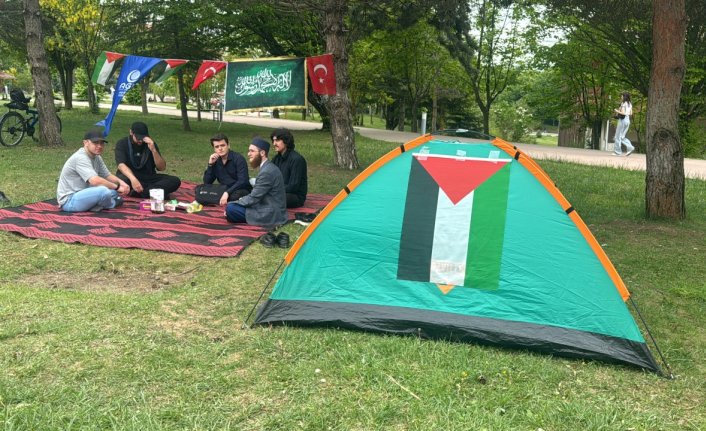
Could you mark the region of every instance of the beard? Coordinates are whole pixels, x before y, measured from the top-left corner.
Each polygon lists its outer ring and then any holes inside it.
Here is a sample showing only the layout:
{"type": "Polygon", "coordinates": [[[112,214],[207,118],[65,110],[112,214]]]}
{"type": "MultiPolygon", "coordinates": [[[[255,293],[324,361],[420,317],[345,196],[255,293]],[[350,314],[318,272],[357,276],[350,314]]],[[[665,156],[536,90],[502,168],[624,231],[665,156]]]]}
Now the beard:
{"type": "Polygon", "coordinates": [[[249,162],[251,167],[254,168],[258,168],[260,165],[262,161],[262,156],[258,153],[257,155],[253,157],[251,161],[249,162]]]}

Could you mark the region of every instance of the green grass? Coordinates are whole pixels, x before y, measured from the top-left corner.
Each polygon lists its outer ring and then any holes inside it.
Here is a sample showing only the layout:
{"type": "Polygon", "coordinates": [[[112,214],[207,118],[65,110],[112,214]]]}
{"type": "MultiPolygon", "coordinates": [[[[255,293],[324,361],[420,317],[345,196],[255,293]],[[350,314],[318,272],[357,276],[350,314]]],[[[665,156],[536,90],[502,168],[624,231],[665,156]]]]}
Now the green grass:
{"type": "MultiPolygon", "coordinates": [[[[215,259],[137,250],[103,248],[28,239],[0,231],[0,423],[4,430],[114,429],[123,430],[423,430],[705,430],[706,356],[706,267],[706,181],[687,180],[688,219],[682,222],[646,221],[643,217],[644,173],[545,161],[541,163],[590,227],[628,285],[678,378],[669,380],[631,368],[479,346],[330,329],[264,328],[245,330],[240,326],[286,252],[253,244],[237,259],[215,259]]],[[[18,205],[53,197],[62,163],[79,145],[84,130],[103,117],[79,111],[62,111],[66,148],[45,149],[28,140],[14,148],[0,148],[0,188],[18,205]]],[[[208,139],[216,130],[216,122],[192,122],[193,133],[180,132],[180,121],[166,117],[120,112],[115,122],[105,160],[113,168],[112,147],[135,119],[144,118],[167,160],[169,173],[199,182],[210,150],[208,139]]],[[[330,134],[315,132],[295,132],[297,147],[309,162],[311,192],[336,193],[357,174],[332,167],[330,134]]],[[[270,130],[224,123],[222,129],[240,152],[254,135],[267,136],[270,130]]],[[[362,167],[397,145],[356,137],[362,167]]],[[[300,225],[284,227],[295,238],[303,232],[300,225]]]]}

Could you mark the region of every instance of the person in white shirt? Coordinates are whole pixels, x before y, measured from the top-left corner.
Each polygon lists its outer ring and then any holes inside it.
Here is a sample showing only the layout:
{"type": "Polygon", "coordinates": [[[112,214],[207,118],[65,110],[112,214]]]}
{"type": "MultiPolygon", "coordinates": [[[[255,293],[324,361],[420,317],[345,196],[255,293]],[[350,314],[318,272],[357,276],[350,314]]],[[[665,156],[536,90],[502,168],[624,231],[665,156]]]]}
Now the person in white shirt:
{"type": "Polygon", "coordinates": [[[614,110],[618,121],[614,139],[614,151],[613,155],[618,156],[623,156],[622,145],[625,145],[626,151],[624,155],[628,156],[633,153],[635,149],[630,140],[626,137],[630,124],[630,118],[632,115],[632,106],[630,93],[624,91],[621,96],[621,104],[619,108],[614,110]]]}

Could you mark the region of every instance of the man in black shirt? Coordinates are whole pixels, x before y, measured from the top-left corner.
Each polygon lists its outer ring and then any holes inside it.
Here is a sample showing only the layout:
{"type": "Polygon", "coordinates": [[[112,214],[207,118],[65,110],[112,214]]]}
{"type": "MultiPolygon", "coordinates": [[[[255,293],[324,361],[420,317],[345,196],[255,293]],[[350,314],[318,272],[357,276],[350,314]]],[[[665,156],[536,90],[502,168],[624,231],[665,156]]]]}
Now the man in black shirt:
{"type": "Polygon", "coordinates": [[[115,156],[118,169],[117,177],[128,183],[131,187],[130,195],[146,198],[150,197],[149,190],[154,189],[163,189],[165,198],[180,187],[181,182],[178,177],[164,174],[159,174],[155,171],[164,171],[166,167],[166,162],[162,156],[157,145],[151,138],[146,124],[142,122],[136,122],[131,125],[128,137],[123,138],[116,143],[115,156]]]}
{"type": "Polygon", "coordinates": [[[287,128],[278,128],[271,133],[271,137],[274,149],[277,151],[277,155],[272,159],[272,163],[280,169],[284,180],[287,203],[287,208],[295,208],[303,206],[306,199],[308,185],[307,178],[307,165],[305,160],[295,149],[294,137],[287,128]]]}
{"type": "Polygon", "coordinates": [[[219,204],[222,206],[226,205],[229,201],[235,201],[244,196],[248,195],[252,189],[249,181],[248,168],[245,158],[240,154],[235,152],[230,149],[228,137],[222,133],[218,133],[210,139],[214,152],[209,156],[208,165],[203,176],[203,182],[206,184],[212,184],[217,180],[219,184],[226,185],[227,189],[221,197],[219,204]]]}

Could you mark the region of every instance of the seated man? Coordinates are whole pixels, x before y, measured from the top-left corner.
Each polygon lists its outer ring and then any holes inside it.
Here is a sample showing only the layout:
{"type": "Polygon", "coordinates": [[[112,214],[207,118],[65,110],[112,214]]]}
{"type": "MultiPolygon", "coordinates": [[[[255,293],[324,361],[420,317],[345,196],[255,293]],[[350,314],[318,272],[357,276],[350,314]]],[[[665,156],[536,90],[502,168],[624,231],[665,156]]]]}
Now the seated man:
{"type": "Polygon", "coordinates": [[[244,157],[240,154],[230,150],[228,137],[222,133],[218,133],[209,140],[215,152],[210,155],[207,168],[203,176],[203,182],[206,184],[213,184],[215,180],[228,187],[221,197],[219,204],[222,206],[227,204],[230,201],[234,201],[250,193],[252,189],[249,180],[247,163],[244,157]]]}
{"type": "Polygon", "coordinates": [[[289,130],[285,128],[274,129],[270,136],[274,147],[278,154],[272,159],[272,163],[276,165],[281,171],[284,181],[287,199],[287,208],[295,208],[303,206],[306,199],[307,191],[307,165],[305,160],[299,153],[294,150],[295,146],[293,136],[289,130]]]}
{"type": "Polygon", "coordinates": [[[225,214],[228,221],[235,223],[247,223],[253,225],[273,226],[287,223],[286,199],[284,185],[281,173],[267,157],[270,146],[268,142],[256,136],[248,148],[248,157],[251,167],[259,169],[254,186],[250,194],[227,204],[225,214]]]}
{"type": "Polygon", "coordinates": [[[114,208],[122,205],[122,198],[118,195],[127,195],[130,188],[124,181],[110,173],[101,156],[107,142],[99,130],[91,130],[84,135],[83,147],[78,150],[65,162],[60,175],[57,188],[57,200],[61,209],[68,212],[97,211],[114,208]]]}
{"type": "Polygon", "coordinates": [[[181,183],[179,177],[163,174],[157,174],[156,171],[164,171],[166,167],[166,162],[162,156],[157,145],[149,135],[147,125],[142,122],[136,122],[131,125],[128,137],[123,138],[116,143],[115,156],[118,171],[117,176],[131,186],[131,196],[150,198],[149,189],[163,189],[165,198],[180,187],[181,183]]]}

